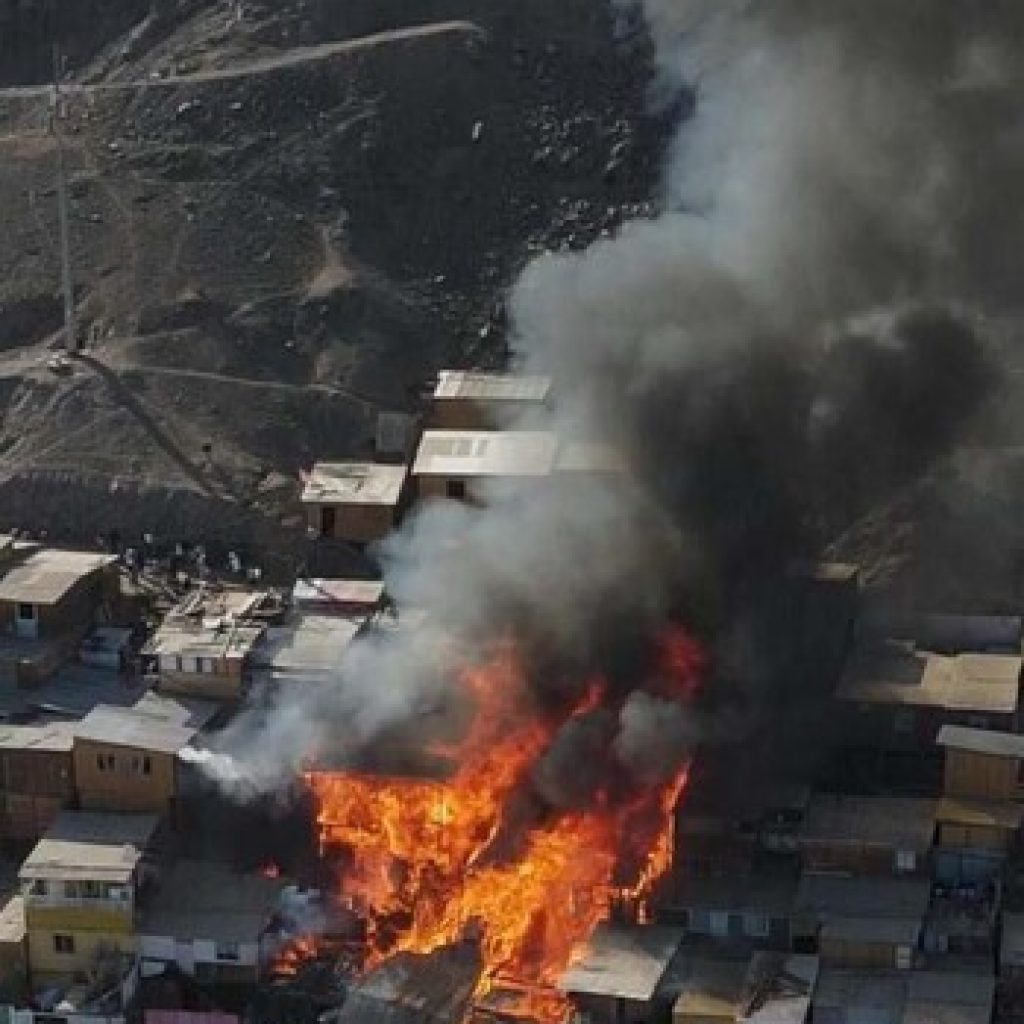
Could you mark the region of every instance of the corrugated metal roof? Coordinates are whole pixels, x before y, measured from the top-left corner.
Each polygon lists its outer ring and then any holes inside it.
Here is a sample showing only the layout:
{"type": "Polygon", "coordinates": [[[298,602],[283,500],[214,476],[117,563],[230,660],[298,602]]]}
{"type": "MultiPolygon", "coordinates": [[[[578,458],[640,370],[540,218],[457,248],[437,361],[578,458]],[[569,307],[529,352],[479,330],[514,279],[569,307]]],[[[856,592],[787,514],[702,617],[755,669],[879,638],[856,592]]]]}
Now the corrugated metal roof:
{"type": "Polygon", "coordinates": [[[946,724],[940,730],[936,742],[940,746],[979,753],[1018,759],[1024,759],[1024,736],[1015,734],[946,724]]]}
{"type": "Polygon", "coordinates": [[[189,743],[196,734],[198,729],[158,714],[148,713],[136,707],[128,708],[100,705],[87,715],[77,726],[75,734],[78,739],[104,744],[175,754],[189,743]]]}
{"type": "Polygon", "coordinates": [[[673,1019],[684,1017],[738,1019],[743,1004],[749,965],[747,961],[693,960],[690,972],[673,1007],[673,1019]]]}
{"type": "Polygon", "coordinates": [[[905,851],[926,852],[932,845],[935,822],[936,801],[931,799],[902,798],[878,796],[860,797],[817,793],[812,800],[799,834],[800,843],[822,843],[883,846],[905,851]]]}
{"type": "Polygon", "coordinates": [[[794,902],[794,911],[823,921],[837,918],[860,917],[883,917],[922,918],[928,908],[931,891],[930,880],[925,878],[850,877],[835,875],[805,873],[800,882],[794,902]]]}
{"type": "Polygon", "coordinates": [[[820,936],[822,940],[867,945],[916,946],[922,926],[922,917],[905,918],[895,917],[838,917],[827,920],[822,926],[820,936]]]}
{"type": "Polygon", "coordinates": [[[307,604],[320,606],[341,605],[357,605],[371,608],[376,606],[381,602],[384,592],[384,582],[379,580],[331,579],[304,579],[296,582],[292,592],[292,602],[297,605],[307,604]]]}
{"type": "Polygon", "coordinates": [[[940,822],[977,827],[987,827],[1014,831],[1020,828],[1024,817],[1024,806],[1007,801],[954,797],[943,797],[939,802],[936,813],[936,820],[940,822]]]}
{"type": "Polygon", "coordinates": [[[392,507],[398,504],[408,472],[406,465],[376,463],[342,462],[333,463],[321,462],[315,464],[310,475],[306,481],[301,500],[308,503],[331,503],[345,505],[378,505],[392,507]]]}
{"type": "Polygon", "coordinates": [[[13,567],[0,581],[0,601],[50,606],[58,603],[79,582],[106,566],[113,564],[117,560],[110,556],[84,552],[44,549],[34,553],[23,562],[13,567]]]}
{"type": "Polygon", "coordinates": [[[874,970],[855,970],[828,968],[821,971],[812,1001],[814,1020],[818,1017],[848,1021],[869,1021],[873,1024],[900,1024],[906,1004],[907,983],[904,972],[889,972],[874,970]],[[833,1013],[842,1015],[833,1017],[833,1013]]]}
{"type": "Polygon", "coordinates": [[[73,745],[76,723],[68,722],[50,722],[42,724],[18,725],[0,725],[0,749],[9,750],[31,750],[50,753],[70,753],[73,745]]]}
{"type": "Polygon", "coordinates": [[[551,378],[538,375],[516,375],[444,370],[440,372],[434,394],[435,400],[509,401],[540,403],[547,398],[551,388],[551,378]]]}
{"type": "Polygon", "coordinates": [[[962,1005],[991,1006],[995,997],[996,981],[990,966],[983,970],[975,971],[916,971],[910,974],[908,980],[908,997],[912,1001],[962,1005]]]}
{"type": "Polygon", "coordinates": [[[837,696],[845,701],[944,708],[948,710],[1012,714],[1017,709],[1022,661],[1020,655],[965,653],[950,656],[915,650],[901,644],[887,644],[861,651],[853,658],[837,690],[837,696]]]}
{"type": "Polygon", "coordinates": [[[554,435],[544,431],[462,431],[428,430],[423,433],[413,469],[414,475],[463,478],[474,477],[532,477],[549,475],[553,470],[558,443],[554,435]]]}
{"type": "Polygon", "coordinates": [[[22,865],[18,876],[23,880],[42,879],[83,879],[124,883],[130,879],[159,825],[159,817],[149,814],[113,814],[77,811],[62,811],[22,865]]]}
{"type": "Polygon", "coordinates": [[[655,926],[627,927],[605,923],[598,925],[580,956],[558,982],[558,989],[569,994],[610,996],[638,1001],[650,1000],[684,937],[685,929],[655,926]]]}

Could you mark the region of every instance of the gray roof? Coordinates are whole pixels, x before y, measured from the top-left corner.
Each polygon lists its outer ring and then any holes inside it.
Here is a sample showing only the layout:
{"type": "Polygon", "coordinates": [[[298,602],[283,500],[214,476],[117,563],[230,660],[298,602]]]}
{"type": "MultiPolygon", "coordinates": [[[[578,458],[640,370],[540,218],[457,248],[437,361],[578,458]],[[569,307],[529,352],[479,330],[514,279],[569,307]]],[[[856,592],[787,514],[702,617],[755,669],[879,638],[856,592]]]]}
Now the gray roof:
{"type": "Polygon", "coordinates": [[[197,698],[166,694],[161,694],[149,689],[133,706],[133,710],[185,727],[201,730],[213,720],[221,710],[221,706],[218,702],[197,698]]]}
{"type": "Polygon", "coordinates": [[[745,911],[784,915],[790,912],[797,889],[798,878],[790,874],[767,873],[762,871],[739,876],[713,877],[689,876],[681,880],[670,899],[673,906],[691,909],[743,912],[745,911]]]}
{"type": "Polygon", "coordinates": [[[20,879],[78,879],[125,883],[130,879],[159,825],[159,817],[148,814],[122,814],[75,811],[62,811],[24,862],[19,873],[20,879]]]}
{"type": "Polygon", "coordinates": [[[604,922],[596,928],[581,955],[559,980],[557,986],[564,993],[609,996],[644,1002],[651,999],[686,933],[683,929],[653,926],[619,926],[604,922]]]}
{"type": "Polygon", "coordinates": [[[593,441],[575,441],[569,440],[562,444],[557,456],[555,470],[561,473],[587,473],[620,474],[626,471],[626,463],[621,452],[608,443],[593,441]]]}
{"type": "Polygon", "coordinates": [[[990,967],[983,971],[916,971],[909,975],[909,1000],[960,1005],[991,1006],[995,996],[996,982],[990,967]]]}
{"type": "Polygon", "coordinates": [[[135,708],[125,708],[100,705],[87,715],[77,726],[75,736],[82,740],[98,743],[173,754],[187,746],[198,730],[193,727],[167,717],[135,708]]]}
{"type": "Polygon", "coordinates": [[[327,503],[343,505],[371,505],[393,507],[398,504],[408,473],[408,468],[404,465],[356,462],[321,462],[315,464],[305,484],[301,500],[307,503],[327,503]]]}
{"type": "Polygon", "coordinates": [[[1006,714],[1012,713],[1017,709],[1022,661],[1019,655],[976,653],[945,655],[916,650],[906,645],[889,643],[881,647],[864,648],[853,658],[836,692],[840,699],[856,702],[943,708],[952,711],[973,711],[1006,714]]]}
{"type": "Polygon", "coordinates": [[[1024,759],[1024,736],[1015,734],[946,724],[941,727],[936,742],[940,746],[978,753],[1017,759],[1024,759]]]}
{"type": "Polygon", "coordinates": [[[262,635],[265,627],[261,625],[219,623],[215,625],[206,625],[184,621],[167,619],[157,630],[145,646],[144,653],[154,656],[223,658],[230,660],[242,660],[248,655],[262,635]]]}
{"type": "Polygon", "coordinates": [[[926,878],[852,877],[833,875],[806,873],[801,879],[794,902],[794,911],[812,915],[823,921],[839,918],[870,917],[922,918],[928,907],[931,889],[930,881],[926,878]]]}
{"type": "Polygon", "coordinates": [[[366,616],[360,615],[347,616],[333,615],[299,614],[289,623],[283,626],[268,628],[259,646],[255,649],[252,659],[253,667],[270,669],[277,673],[316,674],[336,673],[350,645],[366,624],[366,616]]]}
{"type": "Polygon", "coordinates": [[[428,430],[423,433],[413,469],[414,475],[463,478],[470,477],[536,477],[549,475],[553,470],[559,442],[553,434],[541,431],[506,431],[428,430]]]}
{"type": "Polygon", "coordinates": [[[10,569],[0,581],[0,601],[26,603],[48,606],[57,604],[75,585],[99,570],[115,563],[116,559],[110,556],[84,552],[44,549],[31,554],[26,560],[10,569]]]}
{"type": "Polygon", "coordinates": [[[64,666],[49,680],[41,686],[28,689],[18,689],[11,687],[0,687],[0,717],[36,713],[79,719],[101,704],[125,706],[133,705],[144,691],[143,687],[128,687],[124,677],[109,669],[71,663],[64,666]]]}
{"type": "Polygon", "coordinates": [[[801,843],[885,847],[924,854],[932,845],[935,822],[936,801],[931,799],[902,798],[878,796],[857,797],[826,794],[815,794],[799,833],[801,843]]]}
{"type": "Polygon", "coordinates": [[[811,999],[819,973],[819,960],[818,956],[777,954],[760,952],[753,955],[748,976],[748,991],[751,997],[746,1016],[741,1018],[742,1024],[803,1024],[807,1020],[811,999]]]}
{"type": "Polygon", "coordinates": [[[932,1003],[925,1001],[909,1001],[906,1006],[900,1024],[992,1024],[992,1007],[942,1003],[932,1003]]]}
{"type": "Polygon", "coordinates": [[[285,880],[254,874],[244,874],[231,870],[228,866],[208,861],[184,860],[177,862],[165,876],[138,929],[139,935],[169,937],[184,941],[197,939],[218,942],[256,942],[276,909],[285,880]]]}
{"type": "Polygon", "coordinates": [[[854,970],[822,968],[812,1000],[813,1016],[831,1011],[840,1011],[843,1015],[840,1019],[850,1021],[869,1020],[874,1024],[900,1024],[906,1004],[907,982],[903,972],[870,970],[854,970]]]}
{"type": "Polygon", "coordinates": [[[922,916],[911,918],[889,917],[837,917],[829,919],[822,925],[820,936],[822,940],[871,945],[916,946],[920,935],[922,924],[922,916]]]}
{"type": "Polygon", "coordinates": [[[543,402],[551,390],[551,379],[545,376],[533,375],[529,376],[444,370],[440,372],[434,394],[435,400],[449,400],[543,402]]]}

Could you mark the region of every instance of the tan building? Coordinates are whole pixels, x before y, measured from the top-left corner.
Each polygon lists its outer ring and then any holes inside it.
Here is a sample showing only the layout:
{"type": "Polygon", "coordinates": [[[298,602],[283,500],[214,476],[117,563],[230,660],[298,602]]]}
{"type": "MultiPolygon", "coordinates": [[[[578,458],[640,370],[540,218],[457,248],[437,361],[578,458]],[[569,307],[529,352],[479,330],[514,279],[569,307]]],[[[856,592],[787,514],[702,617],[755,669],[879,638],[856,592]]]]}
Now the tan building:
{"type": "Polygon", "coordinates": [[[83,809],[147,812],[163,815],[172,814],[177,793],[177,753],[196,736],[197,728],[158,714],[148,713],[137,708],[123,708],[100,705],[82,720],[75,729],[74,750],[74,770],[79,803],[83,809]]]}
{"type": "Polygon", "coordinates": [[[408,474],[407,466],[377,463],[340,462],[336,463],[320,462],[316,464],[306,482],[301,498],[306,511],[308,528],[319,537],[343,541],[355,545],[362,545],[381,539],[394,529],[402,512],[408,474]]]}
{"type": "Polygon", "coordinates": [[[1024,806],[1008,801],[987,800],[967,797],[952,797],[946,796],[939,801],[936,812],[939,846],[943,847],[1006,854],[1014,847],[1024,819],[1024,806]]]}
{"type": "Polygon", "coordinates": [[[256,625],[220,623],[215,625],[196,624],[178,621],[168,621],[159,628],[143,650],[143,655],[155,660],[159,692],[222,701],[237,701],[248,686],[248,670],[252,653],[264,632],[264,626],[256,625]]]}
{"type": "Polygon", "coordinates": [[[948,796],[1000,800],[1024,799],[1024,736],[1012,733],[1004,733],[974,728],[946,725],[939,731],[937,743],[945,752],[944,791],[948,796]]]}
{"type": "Polygon", "coordinates": [[[33,985],[79,975],[96,976],[105,960],[135,951],[135,918],[139,895],[154,869],[147,857],[156,839],[159,821],[155,815],[101,814],[64,810],[24,862],[19,873],[25,905],[29,969],[33,985]]]}
{"type": "Polygon", "coordinates": [[[7,638],[0,646],[0,677],[23,686],[37,685],[47,678],[68,658],[95,623],[99,611],[104,604],[113,604],[120,589],[115,558],[93,553],[44,549],[33,551],[7,571],[0,580],[0,636],[7,638]]]}
{"type": "Polygon", "coordinates": [[[555,468],[559,445],[558,439],[551,433],[540,431],[448,431],[428,430],[422,436],[413,469],[417,495],[420,499],[433,498],[480,501],[485,498],[487,485],[516,483],[523,484],[549,477],[555,468]]]}
{"type": "Polygon", "coordinates": [[[67,722],[55,722],[41,725],[0,725],[0,838],[17,843],[37,840],[48,828],[59,812],[74,803],[75,793],[72,751],[76,724],[67,722]]]}
{"type": "Polygon", "coordinates": [[[498,429],[509,426],[530,413],[542,410],[549,399],[551,390],[551,379],[544,376],[526,376],[446,370],[441,372],[433,394],[429,426],[436,429],[453,430],[477,430],[498,429]]]}

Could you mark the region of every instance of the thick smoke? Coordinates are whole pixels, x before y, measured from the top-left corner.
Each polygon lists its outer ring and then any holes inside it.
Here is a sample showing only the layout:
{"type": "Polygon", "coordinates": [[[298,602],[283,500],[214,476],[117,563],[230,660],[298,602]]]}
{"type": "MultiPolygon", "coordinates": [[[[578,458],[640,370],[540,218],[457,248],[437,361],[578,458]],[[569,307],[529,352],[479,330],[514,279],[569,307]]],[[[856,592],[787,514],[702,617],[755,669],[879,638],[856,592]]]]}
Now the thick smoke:
{"type": "MultiPolygon", "coordinates": [[[[555,481],[528,494],[495,490],[485,510],[441,502],[420,511],[381,551],[388,587],[400,607],[426,611],[354,647],[335,684],[303,699],[290,692],[274,715],[244,718],[225,737],[231,754],[260,781],[284,778],[311,753],[353,763],[388,736],[426,733],[430,715],[447,697],[446,653],[515,633],[530,638],[539,706],[600,668],[620,695],[616,715],[570,722],[535,772],[536,789],[553,805],[575,805],[600,783],[581,778],[581,765],[603,763],[641,782],[663,777],[701,738],[694,715],[648,686],[650,637],[667,617],[685,616],[709,641],[754,653],[728,669],[749,692],[771,686],[771,660],[759,645],[778,623],[764,612],[775,584],[792,558],[816,552],[831,535],[900,486],[926,472],[955,442],[993,384],[979,333],[986,317],[1012,312],[1010,251],[1022,240],[1016,78],[1024,46],[1024,12],[1018,5],[939,0],[741,0],[649,0],[644,5],[661,75],[655,93],[692,88],[695,110],[669,146],[661,213],[579,253],[547,255],[528,266],[511,297],[518,366],[553,375],[560,402],[548,425],[565,437],[612,441],[630,469],[626,478],[555,481]]],[[[744,716],[725,708],[703,734],[715,736],[744,716]]]]}

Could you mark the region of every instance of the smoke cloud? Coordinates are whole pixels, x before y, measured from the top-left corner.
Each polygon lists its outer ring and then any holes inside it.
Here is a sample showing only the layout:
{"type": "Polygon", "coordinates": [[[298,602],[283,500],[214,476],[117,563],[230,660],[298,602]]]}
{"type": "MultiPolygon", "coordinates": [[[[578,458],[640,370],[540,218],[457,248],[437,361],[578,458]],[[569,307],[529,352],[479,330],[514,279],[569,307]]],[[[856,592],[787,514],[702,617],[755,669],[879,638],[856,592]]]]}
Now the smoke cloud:
{"type": "MultiPolygon", "coordinates": [[[[352,764],[389,734],[422,734],[431,711],[450,696],[445,658],[513,633],[530,637],[537,706],[578,691],[589,671],[602,670],[620,697],[617,715],[569,722],[535,772],[535,788],[554,806],[573,806],[594,789],[583,770],[601,747],[619,771],[642,780],[662,778],[707,734],[692,712],[651,685],[650,638],[669,617],[689,618],[709,643],[761,636],[774,582],[795,556],[815,553],[830,536],[898,487],[928,471],[956,442],[990,392],[994,379],[983,337],[986,319],[1015,311],[1010,253],[1024,240],[1017,74],[1024,47],[1024,12],[1018,5],[939,0],[761,0],[648,0],[642,5],[655,45],[659,94],[692,89],[695,107],[668,147],[661,212],[580,253],[546,255],[528,266],[511,294],[517,366],[554,377],[559,404],[546,425],[566,438],[609,441],[621,450],[630,472],[620,479],[552,480],[528,494],[495,488],[484,509],[443,502],[423,507],[380,551],[389,590],[400,606],[426,614],[357,642],[333,683],[302,697],[290,692],[262,718],[244,717],[224,735],[226,750],[261,783],[285,778],[312,754],[352,764]]],[[[730,681],[752,703],[767,699],[771,671],[758,650],[756,673],[730,681]]],[[[718,722],[743,720],[728,707],[718,722]]]]}

